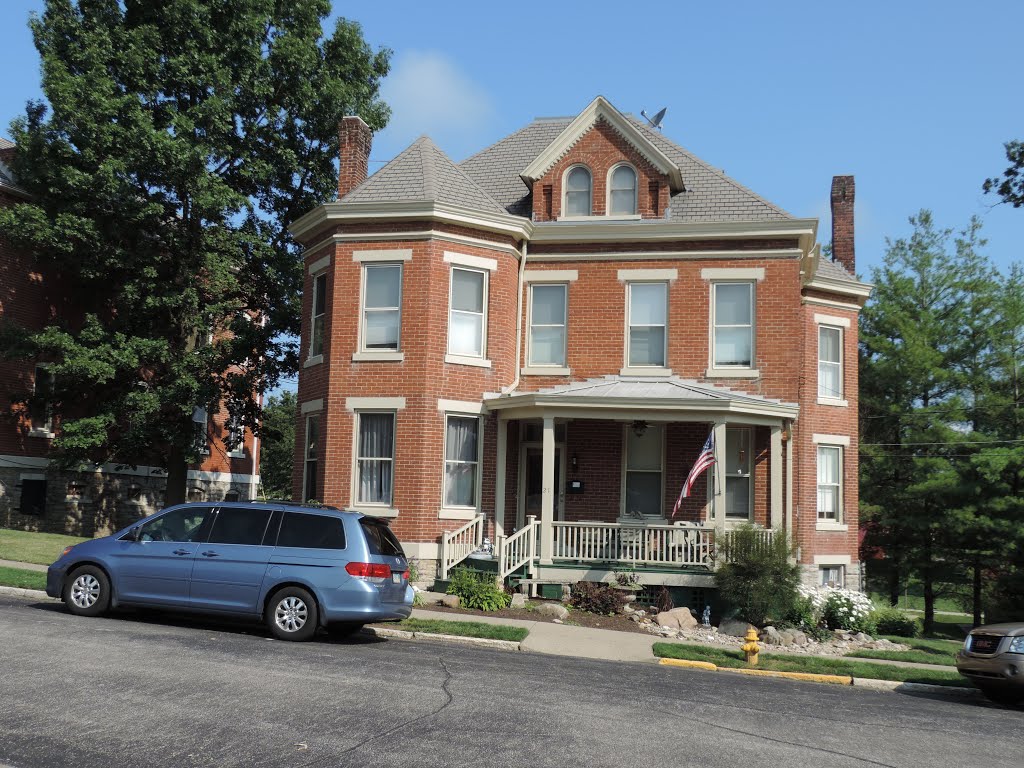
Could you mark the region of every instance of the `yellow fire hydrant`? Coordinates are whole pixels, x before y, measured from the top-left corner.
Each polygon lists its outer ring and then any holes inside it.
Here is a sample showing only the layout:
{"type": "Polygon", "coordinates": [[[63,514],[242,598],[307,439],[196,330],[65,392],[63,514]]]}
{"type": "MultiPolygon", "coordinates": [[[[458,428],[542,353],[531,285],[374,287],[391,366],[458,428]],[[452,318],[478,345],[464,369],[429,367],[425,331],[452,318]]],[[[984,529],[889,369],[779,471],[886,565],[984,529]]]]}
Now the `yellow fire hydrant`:
{"type": "Polygon", "coordinates": [[[747,662],[750,666],[756,666],[758,663],[759,647],[758,642],[758,635],[756,629],[749,627],[745,637],[746,641],[741,649],[745,653],[747,662]]]}

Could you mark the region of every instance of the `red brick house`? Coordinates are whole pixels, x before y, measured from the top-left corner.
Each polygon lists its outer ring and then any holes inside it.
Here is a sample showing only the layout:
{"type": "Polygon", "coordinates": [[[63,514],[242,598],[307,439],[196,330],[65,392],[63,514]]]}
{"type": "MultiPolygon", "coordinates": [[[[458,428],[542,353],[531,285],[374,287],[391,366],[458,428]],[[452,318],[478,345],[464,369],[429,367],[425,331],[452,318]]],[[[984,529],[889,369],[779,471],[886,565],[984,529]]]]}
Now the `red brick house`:
{"type": "Polygon", "coordinates": [[[710,585],[716,537],[742,523],[793,532],[806,581],[859,584],[857,545],[857,316],[871,288],[854,277],[853,177],[835,177],[832,188],[834,261],[821,256],[816,220],[794,218],[599,97],[576,117],[538,120],[456,165],[425,136],[367,179],[371,132],[357,116],[342,121],[339,199],[303,216],[292,229],[304,246],[306,270],[294,496],[386,516],[425,574],[436,565],[443,575],[487,537],[493,539],[501,574],[523,569],[540,581],[608,580],[615,570],[636,569],[645,583],[697,588],[710,585]],[[673,506],[692,465],[712,433],[716,460],[673,516],[673,506]]]}
{"type": "MultiPolygon", "coordinates": [[[[60,428],[59,421],[42,402],[30,408],[9,398],[27,392],[39,393],[48,380],[46,360],[31,362],[0,362],[0,513],[0,527],[67,533],[86,536],[105,534],[162,508],[167,475],[162,467],[113,465],[84,466],[78,471],[61,471],[51,464],[51,445],[60,428]]],[[[228,438],[227,412],[208,415],[198,408],[195,415],[197,438],[207,445],[205,460],[188,468],[188,499],[212,501],[254,498],[259,479],[258,442],[247,429],[240,442],[228,438]]],[[[70,291],[26,256],[0,240],[0,323],[11,321],[30,329],[38,329],[70,313],[70,291]]],[[[0,138],[0,205],[12,205],[28,196],[18,185],[10,166],[15,145],[0,138]]]]}

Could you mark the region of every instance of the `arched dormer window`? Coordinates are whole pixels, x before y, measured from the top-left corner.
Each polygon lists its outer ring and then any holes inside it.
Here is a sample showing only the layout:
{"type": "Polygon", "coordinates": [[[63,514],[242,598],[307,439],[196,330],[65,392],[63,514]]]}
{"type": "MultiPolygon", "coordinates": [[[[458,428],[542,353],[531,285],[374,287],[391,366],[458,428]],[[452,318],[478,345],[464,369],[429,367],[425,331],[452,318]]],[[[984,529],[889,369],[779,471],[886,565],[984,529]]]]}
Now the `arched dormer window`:
{"type": "Polygon", "coordinates": [[[590,216],[592,212],[592,177],[589,169],[584,166],[575,166],[567,172],[565,179],[565,187],[563,216],[590,216]]]}
{"type": "Polygon", "coordinates": [[[637,173],[630,165],[619,165],[612,169],[609,175],[609,206],[608,211],[609,215],[634,215],[637,211],[637,173]]]}

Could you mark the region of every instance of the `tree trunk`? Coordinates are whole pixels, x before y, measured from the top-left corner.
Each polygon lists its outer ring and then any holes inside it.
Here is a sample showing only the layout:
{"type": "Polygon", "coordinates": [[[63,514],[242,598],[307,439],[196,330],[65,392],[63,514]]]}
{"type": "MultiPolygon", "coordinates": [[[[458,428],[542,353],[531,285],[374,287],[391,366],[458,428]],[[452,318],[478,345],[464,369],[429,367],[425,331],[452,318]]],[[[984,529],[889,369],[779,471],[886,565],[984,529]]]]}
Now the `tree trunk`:
{"type": "Polygon", "coordinates": [[[973,626],[978,627],[983,623],[982,616],[982,572],[980,559],[976,558],[973,565],[973,593],[972,597],[973,613],[973,626]]]}
{"type": "Polygon", "coordinates": [[[167,476],[165,496],[165,507],[186,502],[187,469],[188,468],[184,452],[180,448],[172,447],[168,450],[167,459],[167,476]]]}
{"type": "Polygon", "coordinates": [[[935,603],[934,580],[932,569],[930,563],[931,548],[929,545],[925,556],[929,558],[929,564],[923,568],[921,574],[923,585],[924,611],[923,630],[925,635],[929,635],[934,631],[935,611],[935,603]]]}
{"type": "Polygon", "coordinates": [[[889,604],[894,607],[898,606],[901,591],[900,578],[900,568],[898,562],[891,561],[888,580],[889,594],[889,604]]]}

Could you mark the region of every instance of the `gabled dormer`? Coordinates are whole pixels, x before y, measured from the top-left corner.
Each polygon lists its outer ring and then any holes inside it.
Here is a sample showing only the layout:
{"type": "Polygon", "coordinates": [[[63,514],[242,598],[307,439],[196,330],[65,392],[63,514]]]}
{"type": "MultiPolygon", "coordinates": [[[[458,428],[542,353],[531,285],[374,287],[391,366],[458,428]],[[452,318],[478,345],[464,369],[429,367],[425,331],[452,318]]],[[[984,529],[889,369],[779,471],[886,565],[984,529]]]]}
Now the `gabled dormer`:
{"type": "Polygon", "coordinates": [[[547,221],[598,218],[623,219],[659,219],[665,217],[671,195],[685,189],[680,168],[630,121],[599,95],[519,175],[532,189],[533,221],[547,221]]]}

